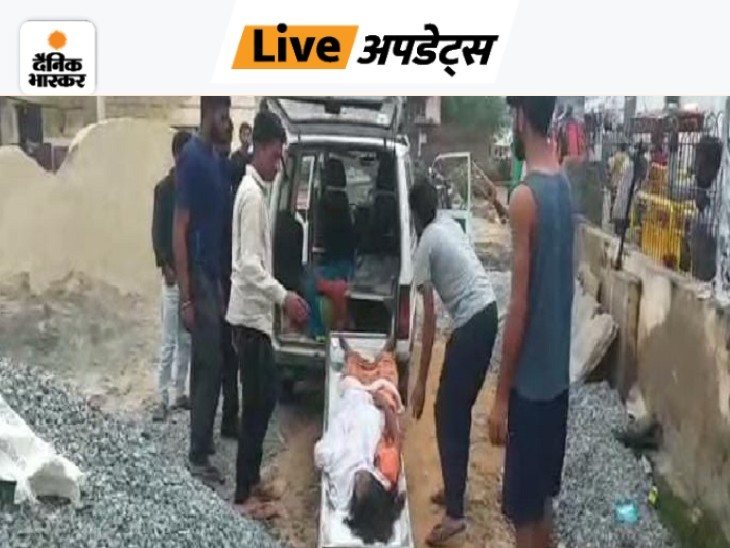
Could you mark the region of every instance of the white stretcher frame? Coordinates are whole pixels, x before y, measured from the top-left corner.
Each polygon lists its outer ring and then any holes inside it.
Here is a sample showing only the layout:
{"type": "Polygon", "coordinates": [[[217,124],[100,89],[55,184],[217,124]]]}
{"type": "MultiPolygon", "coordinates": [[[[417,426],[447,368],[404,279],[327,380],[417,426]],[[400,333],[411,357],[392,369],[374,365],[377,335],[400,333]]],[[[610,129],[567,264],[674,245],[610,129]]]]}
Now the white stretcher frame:
{"type": "MultiPolygon", "coordinates": [[[[353,349],[366,355],[374,355],[382,349],[388,337],[382,335],[343,333],[332,332],[328,337],[326,355],[325,398],[324,408],[323,431],[327,431],[330,414],[338,397],[337,385],[341,371],[336,368],[338,364],[344,365],[344,352],[339,345],[338,339],[341,335],[353,349]]],[[[330,506],[327,497],[325,479],[322,475],[321,482],[321,489],[320,512],[318,532],[318,548],[366,548],[373,545],[367,545],[355,537],[340,540],[331,538],[331,533],[338,517],[330,506]]],[[[388,545],[376,545],[385,548],[415,548],[411,524],[404,463],[402,467],[399,483],[399,488],[405,495],[405,504],[399,520],[396,524],[396,531],[394,537],[388,545]]],[[[342,523],[342,529],[347,527],[342,523]]]]}

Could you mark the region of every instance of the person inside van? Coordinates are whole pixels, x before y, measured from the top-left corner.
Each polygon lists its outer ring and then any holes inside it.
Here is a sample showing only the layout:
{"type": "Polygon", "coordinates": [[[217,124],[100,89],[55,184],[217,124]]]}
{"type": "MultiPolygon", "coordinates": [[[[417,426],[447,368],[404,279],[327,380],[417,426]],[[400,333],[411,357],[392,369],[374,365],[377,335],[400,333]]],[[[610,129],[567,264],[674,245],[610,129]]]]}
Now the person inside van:
{"type": "Polygon", "coordinates": [[[305,280],[304,291],[311,311],[310,322],[310,335],[316,339],[324,336],[329,328],[345,329],[348,317],[346,292],[354,270],[356,238],[354,225],[350,211],[350,205],[346,189],[347,183],[344,165],[339,158],[329,158],[325,164],[323,183],[323,192],[317,207],[318,239],[323,251],[320,263],[312,268],[305,280]],[[328,323],[323,316],[320,297],[326,298],[332,306],[332,318],[328,323]]]}

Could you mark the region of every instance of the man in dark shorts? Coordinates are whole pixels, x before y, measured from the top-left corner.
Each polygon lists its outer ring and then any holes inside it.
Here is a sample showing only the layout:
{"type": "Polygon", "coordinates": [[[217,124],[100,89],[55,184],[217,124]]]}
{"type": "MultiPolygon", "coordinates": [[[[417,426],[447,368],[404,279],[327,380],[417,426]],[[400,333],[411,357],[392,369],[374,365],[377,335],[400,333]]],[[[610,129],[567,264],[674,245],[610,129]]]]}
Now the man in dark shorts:
{"type": "Polygon", "coordinates": [[[513,234],[513,266],[510,304],[505,327],[502,360],[495,402],[489,418],[490,439],[495,444],[506,444],[505,468],[502,501],[503,511],[515,526],[517,548],[549,548],[552,535],[552,501],[560,492],[567,428],[572,298],[574,288],[573,265],[573,245],[574,225],[569,183],[562,171],[548,137],[548,131],[556,97],[507,97],[514,114],[515,155],[526,160],[529,174],[514,191],[510,203],[510,218],[513,234]]]}
{"type": "Polygon", "coordinates": [[[445,507],[445,517],[432,529],[425,542],[430,546],[441,546],[466,529],[464,503],[469,457],[472,409],[485,380],[498,328],[498,314],[495,295],[488,276],[461,226],[447,214],[438,212],[438,196],[436,188],[430,182],[421,180],[409,192],[409,203],[419,240],[414,260],[414,283],[423,296],[424,314],[420,370],[412,397],[413,416],[418,420],[422,413],[436,323],[433,291],[437,292],[453,321],[455,328],[447,344],[435,407],[436,429],[444,489],[433,496],[432,501],[445,507]]]}
{"type": "Polygon", "coordinates": [[[191,416],[189,463],[191,474],[207,483],[218,483],[223,481],[219,471],[209,462],[209,456],[214,452],[213,429],[221,382],[221,326],[224,306],[220,284],[220,262],[226,199],[225,183],[218,148],[226,140],[231,97],[201,97],[201,120],[199,134],[188,141],[183,150],[177,170],[178,177],[174,235],[174,249],[183,321],[192,336],[192,350],[190,382],[191,416]]]}

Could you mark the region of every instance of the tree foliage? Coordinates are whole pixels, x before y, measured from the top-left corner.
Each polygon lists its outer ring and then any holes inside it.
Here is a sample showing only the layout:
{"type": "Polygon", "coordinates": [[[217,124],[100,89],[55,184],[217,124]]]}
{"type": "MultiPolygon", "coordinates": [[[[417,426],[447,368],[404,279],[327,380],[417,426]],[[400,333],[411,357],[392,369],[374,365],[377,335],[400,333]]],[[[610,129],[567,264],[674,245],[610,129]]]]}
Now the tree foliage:
{"type": "Polygon", "coordinates": [[[442,98],[442,118],[445,123],[452,124],[468,131],[491,134],[495,133],[505,122],[507,114],[507,106],[504,98],[495,96],[448,96],[442,98]]]}

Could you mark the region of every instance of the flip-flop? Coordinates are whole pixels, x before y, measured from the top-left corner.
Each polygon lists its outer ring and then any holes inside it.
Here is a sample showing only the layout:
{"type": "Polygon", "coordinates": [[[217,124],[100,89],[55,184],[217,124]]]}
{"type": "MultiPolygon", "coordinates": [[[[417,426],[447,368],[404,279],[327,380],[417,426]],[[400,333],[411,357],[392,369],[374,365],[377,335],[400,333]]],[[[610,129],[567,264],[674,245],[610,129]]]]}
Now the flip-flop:
{"type": "Polygon", "coordinates": [[[426,544],[431,547],[435,548],[444,546],[455,537],[465,532],[467,528],[467,524],[464,520],[459,527],[455,529],[447,531],[442,522],[436,525],[431,531],[426,539],[426,544]]]}

